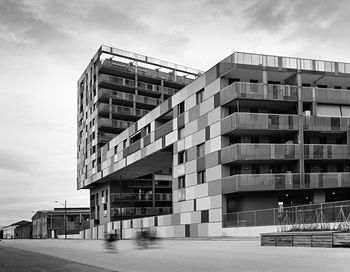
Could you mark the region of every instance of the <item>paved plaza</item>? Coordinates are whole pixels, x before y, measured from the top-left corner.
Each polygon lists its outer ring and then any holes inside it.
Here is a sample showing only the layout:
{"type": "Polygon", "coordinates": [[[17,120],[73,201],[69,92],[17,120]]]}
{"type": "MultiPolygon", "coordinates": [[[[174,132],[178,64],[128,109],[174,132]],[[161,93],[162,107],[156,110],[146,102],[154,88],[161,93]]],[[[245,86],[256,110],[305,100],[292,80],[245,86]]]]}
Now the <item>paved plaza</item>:
{"type": "Polygon", "coordinates": [[[258,239],[240,239],[199,240],[162,240],[158,246],[147,249],[137,249],[133,241],[125,240],[118,242],[118,253],[111,253],[104,250],[103,241],[95,240],[1,240],[0,245],[0,271],[53,271],[57,272],[66,271],[94,271],[98,272],[113,271],[150,271],[154,272],[161,271],[220,271],[293,271],[302,272],[319,271],[331,271],[344,272],[350,270],[350,248],[314,248],[292,247],[261,247],[258,239]]]}

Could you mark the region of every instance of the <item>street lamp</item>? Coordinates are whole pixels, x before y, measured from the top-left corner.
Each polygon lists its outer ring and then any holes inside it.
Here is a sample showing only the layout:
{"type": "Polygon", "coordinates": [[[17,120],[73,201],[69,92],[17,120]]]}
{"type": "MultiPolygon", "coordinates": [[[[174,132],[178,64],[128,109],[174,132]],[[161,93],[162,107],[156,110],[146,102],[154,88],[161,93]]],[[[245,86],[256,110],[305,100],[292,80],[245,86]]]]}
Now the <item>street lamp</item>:
{"type": "MultiPolygon", "coordinates": [[[[67,235],[66,222],[66,215],[67,203],[65,199],[64,204],[64,231],[65,239],[67,239],[67,235]]],[[[63,203],[56,201],[55,202],[55,203],[59,203],[63,204],[63,203]]]]}

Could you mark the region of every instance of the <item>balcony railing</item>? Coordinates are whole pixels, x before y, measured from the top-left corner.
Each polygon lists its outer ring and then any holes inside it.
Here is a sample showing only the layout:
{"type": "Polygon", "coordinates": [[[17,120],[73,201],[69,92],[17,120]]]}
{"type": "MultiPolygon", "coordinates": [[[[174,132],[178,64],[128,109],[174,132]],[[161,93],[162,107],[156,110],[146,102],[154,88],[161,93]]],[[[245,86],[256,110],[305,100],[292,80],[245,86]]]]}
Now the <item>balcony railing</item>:
{"type": "MultiPolygon", "coordinates": [[[[163,79],[164,81],[175,82],[179,84],[186,85],[192,82],[193,80],[189,78],[186,78],[182,76],[176,76],[173,74],[159,71],[146,68],[142,67],[138,67],[137,72],[138,75],[148,77],[154,78],[159,80],[163,79]]],[[[135,66],[130,65],[120,62],[113,61],[108,59],[104,59],[101,65],[101,68],[105,68],[124,72],[127,71],[133,74],[137,73],[136,72],[135,66]]]]}
{"type": "Polygon", "coordinates": [[[153,201],[153,196],[155,199],[155,201],[172,201],[172,194],[170,193],[158,193],[154,194],[150,193],[149,194],[145,193],[123,193],[121,194],[117,193],[113,193],[109,196],[111,197],[111,202],[126,201],[153,201]]]}
{"type": "Polygon", "coordinates": [[[240,227],[257,226],[280,225],[284,224],[293,225],[307,224],[320,223],[320,214],[324,214],[322,219],[325,224],[339,221],[337,220],[338,216],[342,211],[346,219],[350,213],[350,201],[342,201],[340,202],[333,202],[317,204],[303,205],[284,207],[283,210],[276,208],[246,211],[242,212],[224,213],[223,216],[223,227],[240,227]]]}
{"type": "Polygon", "coordinates": [[[224,178],[222,181],[222,193],[245,192],[252,191],[275,190],[282,190],[299,189],[301,188],[300,181],[300,173],[282,173],[280,174],[248,174],[236,175],[224,178]]]}
{"type": "Polygon", "coordinates": [[[239,192],[262,191],[288,190],[303,189],[341,188],[350,187],[350,172],[336,172],[334,173],[305,173],[305,183],[301,184],[300,173],[291,173],[269,174],[245,174],[229,176],[222,179],[222,192],[223,194],[239,192]]]}
{"type": "Polygon", "coordinates": [[[298,97],[297,93],[297,86],[283,85],[277,85],[267,84],[265,90],[264,84],[260,83],[235,82],[221,90],[220,98],[221,106],[237,98],[257,99],[270,100],[293,101],[297,101],[298,97]]]}
{"type": "Polygon", "coordinates": [[[297,58],[266,55],[238,52],[235,52],[224,60],[221,62],[226,63],[252,65],[265,67],[291,69],[300,70],[317,71],[321,72],[350,73],[350,63],[338,62],[297,58]]]}
{"type": "Polygon", "coordinates": [[[305,176],[305,188],[315,189],[324,188],[339,188],[350,187],[350,173],[348,172],[337,172],[333,173],[306,173],[305,176]]]}
{"type": "Polygon", "coordinates": [[[125,216],[137,217],[157,215],[166,214],[170,214],[172,209],[171,207],[145,207],[139,208],[128,207],[124,208],[113,208],[111,209],[112,215],[112,217],[125,216]]]}
{"type": "Polygon", "coordinates": [[[99,76],[99,83],[103,83],[104,82],[114,84],[121,86],[129,87],[131,88],[135,88],[135,81],[130,79],[127,79],[120,77],[113,76],[102,74],[100,75],[99,76]]]}
{"type": "MultiPolygon", "coordinates": [[[[325,103],[330,104],[328,103],[339,104],[349,104],[350,98],[350,94],[349,90],[340,89],[326,88],[315,88],[315,100],[318,102],[325,103]]],[[[313,88],[311,87],[303,87],[301,93],[303,102],[304,101],[313,101],[313,88]]]]}
{"type": "Polygon", "coordinates": [[[172,132],[173,130],[173,121],[171,120],[156,129],[155,132],[155,140],[157,140],[162,137],[172,132]]]}
{"type": "Polygon", "coordinates": [[[307,144],[309,145],[304,145],[304,155],[305,159],[346,159],[350,160],[348,145],[329,145],[311,144],[307,144]]]}
{"type": "Polygon", "coordinates": [[[104,118],[100,118],[98,124],[99,128],[102,127],[111,127],[121,129],[125,129],[132,125],[134,122],[129,121],[117,120],[108,119],[104,118]]]}
{"type": "Polygon", "coordinates": [[[98,106],[98,112],[103,112],[107,113],[111,112],[117,114],[124,115],[128,115],[135,116],[133,115],[140,116],[140,117],[145,115],[150,111],[148,110],[140,109],[136,109],[135,115],[134,113],[134,109],[130,107],[121,106],[105,104],[104,103],[100,103],[98,106]]]}
{"type": "Polygon", "coordinates": [[[298,130],[298,115],[269,114],[259,113],[251,113],[237,112],[228,116],[221,121],[221,130],[222,134],[228,133],[236,129],[245,129],[268,130],[298,130]]]}
{"type": "Polygon", "coordinates": [[[347,118],[331,117],[311,116],[304,116],[303,118],[304,130],[311,131],[347,131],[347,118]]]}
{"type": "Polygon", "coordinates": [[[221,161],[223,164],[235,161],[258,160],[293,160],[299,158],[299,145],[295,144],[248,144],[238,143],[222,149],[221,154],[221,161]]]}

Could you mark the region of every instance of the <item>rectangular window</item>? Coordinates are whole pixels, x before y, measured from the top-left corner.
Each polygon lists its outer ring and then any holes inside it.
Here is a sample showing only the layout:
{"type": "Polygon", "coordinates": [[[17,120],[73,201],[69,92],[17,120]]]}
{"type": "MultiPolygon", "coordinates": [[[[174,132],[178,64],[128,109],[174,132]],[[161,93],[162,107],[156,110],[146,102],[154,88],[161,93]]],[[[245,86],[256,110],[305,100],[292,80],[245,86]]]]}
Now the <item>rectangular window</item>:
{"type": "Polygon", "coordinates": [[[117,144],[114,148],[114,154],[117,154],[118,145],[117,144]]]}
{"type": "Polygon", "coordinates": [[[93,160],[92,163],[92,168],[95,168],[96,162],[96,160],[93,160]]]}
{"type": "Polygon", "coordinates": [[[204,143],[197,145],[197,157],[201,157],[204,156],[205,152],[205,147],[204,143]]]}
{"type": "Polygon", "coordinates": [[[185,151],[181,151],[183,152],[179,152],[178,155],[178,164],[183,164],[186,160],[186,155],[185,151]]]}
{"type": "Polygon", "coordinates": [[[127,146],[127,142],[126,138],[123,142],[123,148],[124,150],[127,146]]]}
{"type": "Polygon", "coordinates": [[[182,114],[183,112],[184,114],[184,102],[180,102],[182,103],[178,104],[178,115],[182,114]]]}
{"type": "Polygon", "coordinates": [[[205,183],[205,170],[198,172],[197,173],[197,184],[200,184],[205,183]]]}
{"type": "Polygon", "coordinates": [[[108,190],[106,190],[106,202],[108,202],[108,190]]]}
{"type": "Polygon", "coordinates": [[[204,89],[202,89],[196,93],[196,105],[200,104],[203,100],[204,89]]]}
{"type": "Polygon", "coordinates": [[[180,176],[182,177],[178,177],[178,188],[180,189],[181,188],[185,188],[185,176],[180,176]]]}
{"type": "Polygon", "coordinates": [[[145,128],[145,135],[149,134],[151,131],[151,126],[149,123],[145,128]]]}

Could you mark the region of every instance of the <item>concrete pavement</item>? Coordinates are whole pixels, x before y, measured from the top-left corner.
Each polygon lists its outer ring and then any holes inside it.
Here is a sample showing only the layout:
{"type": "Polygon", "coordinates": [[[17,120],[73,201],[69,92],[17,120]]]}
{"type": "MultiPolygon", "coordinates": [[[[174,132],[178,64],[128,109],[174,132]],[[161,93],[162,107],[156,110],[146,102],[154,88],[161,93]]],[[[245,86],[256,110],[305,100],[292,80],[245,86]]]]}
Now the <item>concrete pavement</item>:
{"type": "Polygon", "coordinates": [[[4,247],[12,247],[57,257],[70,261],[117,271],[182,271],[270,271],[274,272],[287,271],[309,272],[314,271],[331,271],[344,272],[350,270],[350,248],[314,248],[292,247],[261,247],[258,240],[237,239],[233,240],[165,240],[161,242],[161,246],[147,250],[136,249],[133,241],[125,240],[118,242],[119,254],[107,254],[103,248],[103,241],[93,240],[3,240],[0,244],[0,250],[4,247]]]}

